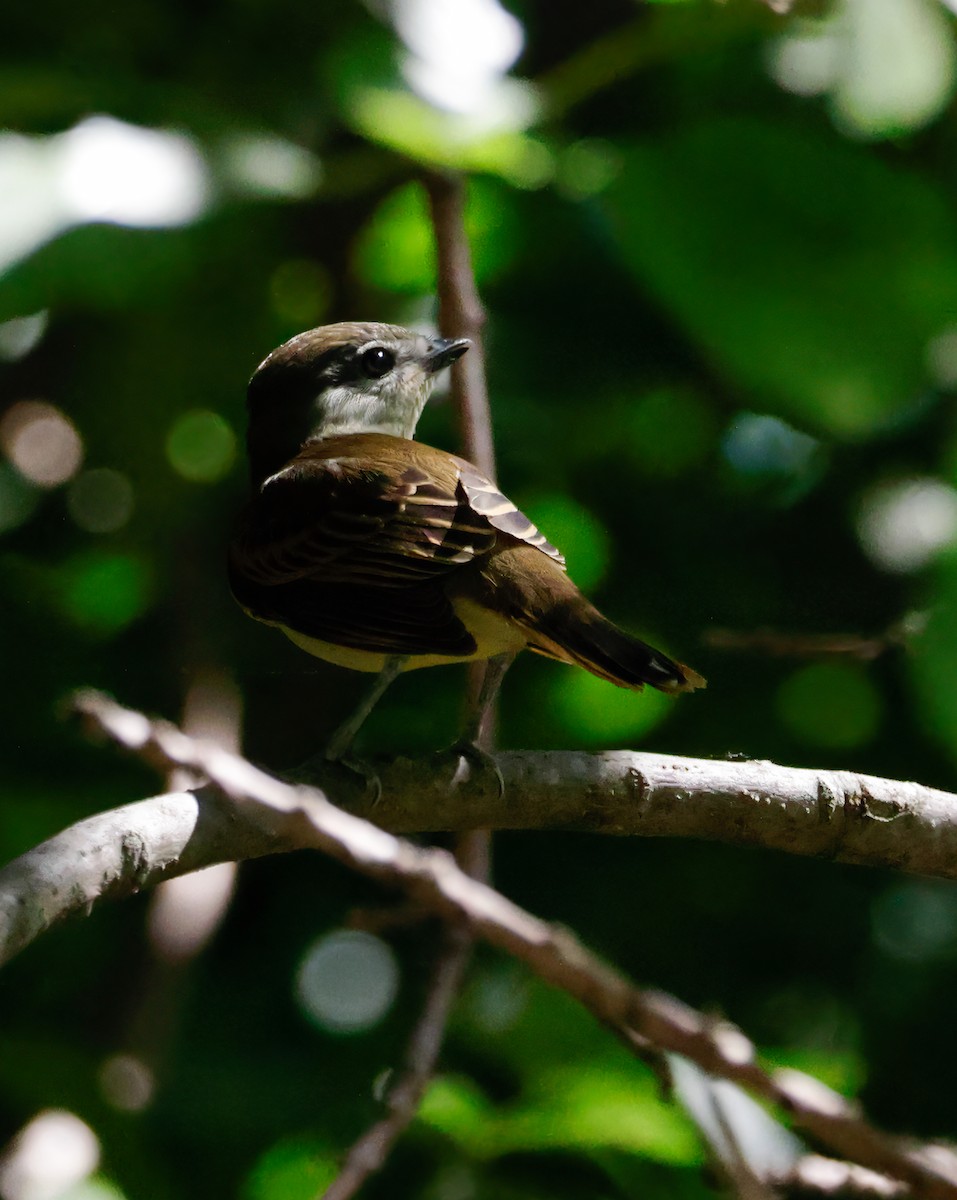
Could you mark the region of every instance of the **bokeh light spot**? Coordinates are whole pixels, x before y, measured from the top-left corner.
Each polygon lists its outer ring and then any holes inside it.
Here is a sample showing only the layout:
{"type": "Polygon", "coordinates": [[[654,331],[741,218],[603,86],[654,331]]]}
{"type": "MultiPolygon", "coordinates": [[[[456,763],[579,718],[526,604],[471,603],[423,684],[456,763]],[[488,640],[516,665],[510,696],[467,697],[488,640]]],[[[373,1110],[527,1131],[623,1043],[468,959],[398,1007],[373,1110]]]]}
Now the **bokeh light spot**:
{"type": "Polygon", "coordinates": [[[871,741],[876,733],[881,719],[883,706],[880,694],[863,669],[856,664],[835,662],[810,664],[795,671],[782,683],[777,695],[777,711],[782,722],[798,739],[811,745],[839,749],[861,746],[871,741]]]}
{"type": "Polygon", "coordinates": [[[344,930],[326,935],[309,948],[302,960],[296,978],[296,996],[304,1012],[315,1024],[328,1031],[350,1033],[363,1031],[377,1024],[391,1007],[398,990],[399,972],[393,951],[380,939],[364,931],[344,930]]]}
{"type": "Polygon", "coordinates": [[[496,0],[460,0],[452,6],[445,0],[391,0],[392,17],[397,31],[411,53],[405,58],[404,71],[411,86],[428,102],[457,113],[478,114],[500,102],[496,87],[503,75],[519,56],[524,42],[524,31],[521,23],[496,0]]]}
{"type": "Polygon", "coordinates": [[[672,710],[673,700],[648,686],[640,693],[618,687],[581,669],[570,669],[563,672],[556,668],[557,682],[553,685],[552,704],[555,715],[574,739],[585,744],[598,745],[637,740],[661,723],[672,710]]]}
{"type": "Polygon", "coordinates": [[[312,195],[319,185],[321,178],[321,167],[318,159],[306,149],[277,137],[248,134],[235,134],[222,145],[226,171],[240,191],[255,195],[278,196],[290,199],[301,199],[312,195]]]}
{"type": "Polygon", "coordinates": [[[715,419],[711,408],[704,399],[691,391],[675,388],[660,388],[643,395],[630,411],[627,424],[630,453],[647,475],[668,477],[680,475],[700,463],[710,451],[716,434],[715,419]]]}
{"type": "Polygon", "coordinates": [[[812,464],[820,446],[816,439],[795,429],[780,419],[765,414],[741,413],[732,421],[723,438],[722,447],[725,458],[734,469],[743,475],[758,476],[783,476],[803,474],[812,464]]]}
{"type": "Polygon", "coordinates": [[[48,312],[44,310],[33,314],[14,318],[0,323],[0,361],[16,361],[24,357],[38,345],[46,331],[48,324],[48,312]]]}
{"type": "Polygon", "coordinates": [[[792,23],[794,32],[771,43],[767,58],[767,64],[770,75],[783,89],[800,96],[813,96],[822,94],[830,89],[838,79],[841,63],[841,46],[832,26],[825,22],[796,22],[792,23]]]}
{"type": "Polygon", "coordinates": [[[193,482],[209,483],[218,481],[228,473],[236,457],[236,436],[231,426],[220,414],[206,410],[194,410],[179,417],[171,428],[166,444],[167,456],[174,469],[185,478],[193,482]]]}
{"type": "Polygon", "coordinates": [[[81,473],[71,483],[67,492],[67,508],[74,522],[83,530],[93,533],[110,533],[122,528],[129,520],[132,514],[134,503],[133,487],[128,477],[123,473],[107,468],[96,468],[81,473]]]}
{"type": "Polygon", "coordinates": [[[55,487],[69,480],[80,467],[83,456],[83,443],[73,423],[57,407],[42,401],[30,400],[15,403],[0,419],[0,444],[9,459],[26,479],[40,487],[49,488],[55,487]]]}
{"type": "Polygon", "coordinates": [[[279,264],[269,281],[269,293],[273,309],[279,317],[299,327],[307,327],[319,324],[329,308],[332,299],[333,285],[329,272],[319,263],[307,260],[292,260],[279,264]]]}
{"type": "Polygon", "coordinates": [[[957,491],[939,479],[926,477],[880,484],[863,497],[857,523],[858,535],[863,549],[874,562],[888,571],[903,573],[915,570],[928,564],[941,550],[957,542],[957,491]]]}
{"type": "Polygon", "coordinates": [[[141,1059],[129,1054],[116,1054],[106,1059],[101,1066],[98,1077],[101,1093],[111,1107],[124,1112],[142,1112],[149,1106],[155,1093],[155,1079],[152,1071],[141,1059]]]}
{"type": "Polygon", "coordinates": [[[520,507],[548,539],[560,549],[567,559],[570,571],[579,587],[588,590],[600,583],[606,573],[610,557],[610,539],[604,525],[588,510],[567,495],[557,493],[531,496],[522,500],[520,507]]]}
{"type": "Polygon", "coordinates": [[[143,227],[175,225],[192,221],[204,210],[207,194],[206,166],[194,142],[185,135],[131,125],[103,115],[87,118],[62,136],[62,160],[60,184],[67,208],[75,221],[104,221],[143,227]]]}
{"type": "Polygon", "coordinates": [[[68,614],[78,625],[94,632],[112,633],[126,626],[145,611],[149,601],[149,575],[146,565],[139,559],[128,555],[95,552],[78,556],[66,567],[62,600],[68,614]]]}
{"type": "Polygon", "coordinates": [[[49,1109],[40,1112],[19,1131],[5,1150],[0,1166],[0,1195],[6,1200],[55,1200],[83,1183],[96,1168],[100,1157],[100,1143],[94,1131],[74,1113],[60,1109],[49,1109]]]}

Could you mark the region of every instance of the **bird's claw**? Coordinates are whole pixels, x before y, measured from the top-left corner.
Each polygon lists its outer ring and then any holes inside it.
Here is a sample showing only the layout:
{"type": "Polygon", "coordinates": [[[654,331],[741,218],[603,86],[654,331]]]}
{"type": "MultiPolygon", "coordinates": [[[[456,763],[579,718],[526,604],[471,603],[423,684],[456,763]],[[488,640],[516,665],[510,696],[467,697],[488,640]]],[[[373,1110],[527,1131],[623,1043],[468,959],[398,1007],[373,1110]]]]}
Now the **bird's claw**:
{"type": "Polygon", "coordinates": [[[381,799],[382,793],[382,787],[380,777],[374,768],[364,759],[348,756],[335,759],[326,759],[329,765],[343,768],[362,780],[366,794],[372,797],[369,802],[370,807],[375,807],[381,799]]]}
{"type": "Polygon", "coordinates": [[[499,800],[505,795],[505,785],[503,776],[494,757],[473,742],[465,740],[461,740],[444,750],[436,752],[433,756],[440,768],[444,761],[451,760],[453,767],[453,773],[450,781],[453,787],[458,788],[469,785],[476,777],[481,778],[494,777],[499,800]]]}
{"type": "Polygon", "coordinates": [[[374,808],[380,801],[382,794],[381,780],[375,769],[364,759],[348,756],[330,758],[323,752],[311,758],[297,768],[292,777],[300,782],[326,787],[344,772],[361,782],[363,794],[363,806],[374,808]]]}

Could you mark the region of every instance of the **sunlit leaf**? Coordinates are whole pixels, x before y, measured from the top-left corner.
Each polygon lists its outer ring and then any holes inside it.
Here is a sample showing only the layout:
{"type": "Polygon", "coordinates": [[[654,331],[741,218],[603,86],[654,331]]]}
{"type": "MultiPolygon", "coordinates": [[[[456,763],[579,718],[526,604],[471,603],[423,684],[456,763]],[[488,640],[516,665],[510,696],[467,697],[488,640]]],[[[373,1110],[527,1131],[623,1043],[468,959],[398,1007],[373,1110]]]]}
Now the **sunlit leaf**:
{"type": "MultiPolygon", "coordinates": [[[[357,240],[354,251],[357,270],[365,281],[379,288],[403,293],[428,294],[435,290],[435,245],[425,191],[418,183],[398,187],[381,203],[357,240]]],[[[476,277],[481,283],[499,273],[509,262],[518,247],[520,236],[512,200],[502,185],[485,179],[473,179],[469,187],[466,214],[466,222],[476,277]]]]}
{"type": "Polygon", "coordinates": [[[492,1107],[472,1083],[443,1077],[431,1086],[419,1119],[458,1141],[474,1157],[487,1158],[523,1151],[625,1149],[661,1161],[685,1165],[699,1161],[701,1150],[693,1129],[671,1104],[662,1099],[654,1079],[638,1070],[617,1072],[602,1064],[591,1070],[579,1063],[574,1069],[557,1069],[537,1079],[535,1092],[510,1105],[492,1107]]]}
{"type": "Polygon", "coordinates": [[[516,113],[515,128],[478,128],[470,117],[437,110],[410,93],[387,89],[364,88],[353,94],[351,114],[356,127],[372,140],[428,164],[498,174],[520,187],[536,187],[546,183],[553,170],[551,155],[543,144],[521,131],[527,119],[524,113],[516,113]]]}

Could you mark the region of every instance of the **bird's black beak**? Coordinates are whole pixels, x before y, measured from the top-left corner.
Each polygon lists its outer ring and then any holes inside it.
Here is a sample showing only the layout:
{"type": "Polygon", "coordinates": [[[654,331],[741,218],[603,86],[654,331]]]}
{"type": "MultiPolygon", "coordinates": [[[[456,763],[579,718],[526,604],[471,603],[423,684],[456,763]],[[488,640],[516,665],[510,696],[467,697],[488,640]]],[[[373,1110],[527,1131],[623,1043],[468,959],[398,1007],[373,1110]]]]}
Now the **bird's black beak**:
{"type": "Polygon", "coordinates": [[[429,373],[435,373],[450,365],[464,354],[471,345],[471,341],[467,338],[446,339],[437,337],[431,340],[429,351],[425,357],[425,366],[429,373]]]}

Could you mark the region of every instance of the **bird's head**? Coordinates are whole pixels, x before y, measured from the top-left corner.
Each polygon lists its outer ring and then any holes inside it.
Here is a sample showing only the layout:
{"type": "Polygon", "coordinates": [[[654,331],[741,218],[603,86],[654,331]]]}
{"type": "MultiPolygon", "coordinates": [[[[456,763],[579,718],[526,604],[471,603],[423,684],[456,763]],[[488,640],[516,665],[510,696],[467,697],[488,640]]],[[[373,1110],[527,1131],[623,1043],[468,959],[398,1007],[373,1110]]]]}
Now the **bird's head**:
{"type": "Polygon", "coordinates": [[[470,346],[468,339],[446,339],[387,324],[347,322],[320,327],[295,336],[268,355],[253,374],[248,387],[248,445],[252,477],[255,484],[282,468],[299,450],[306,440],[347,433],[376,432],[411,438],[435,381],[436,373],[459,358],[470,346]]]}

